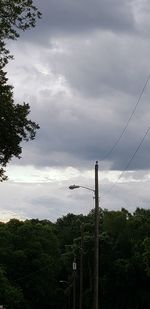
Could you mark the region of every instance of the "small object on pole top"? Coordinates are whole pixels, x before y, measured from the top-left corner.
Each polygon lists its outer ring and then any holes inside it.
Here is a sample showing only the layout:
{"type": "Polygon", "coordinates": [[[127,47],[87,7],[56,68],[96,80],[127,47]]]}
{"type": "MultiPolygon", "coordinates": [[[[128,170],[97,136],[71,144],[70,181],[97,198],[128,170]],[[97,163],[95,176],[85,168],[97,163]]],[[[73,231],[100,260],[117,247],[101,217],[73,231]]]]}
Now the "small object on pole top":
{"type": "Polygon", "coordinates": [[[71,185],[70,184],[69,189],[74,190],[72,189],[80,188],[80,186],[76,185],[71,185]]]}

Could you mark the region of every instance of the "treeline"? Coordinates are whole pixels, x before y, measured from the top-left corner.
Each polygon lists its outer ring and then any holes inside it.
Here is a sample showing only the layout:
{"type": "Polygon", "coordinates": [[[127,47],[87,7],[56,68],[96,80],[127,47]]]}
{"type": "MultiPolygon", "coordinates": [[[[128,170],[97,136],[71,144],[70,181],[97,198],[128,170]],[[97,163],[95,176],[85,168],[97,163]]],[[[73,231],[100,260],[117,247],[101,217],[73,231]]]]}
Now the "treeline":
{"type": "MultiPolygon", "coordinates": [[[[86,309],[92,308],[93,299],[94,249],[94,213],[90,212],[87,216],[69,214],[59,219],[54,224],[47,220],[41,220],[36,219],[21,221],[15,219],[11,220],[7,223],[0,223],[0,304],[9,309],[46,309],[50,308],[55,309],[73,309],[73,299],[77,309],[79,308],[80,275],[81,253],[83,258],[83,308],[86,309]],[[73,271],[72,264],[76,261],[77,265],[77,270],[73,271]]],[[[107,309],[150,309],[150,210],[141,209],[137,208],[133,215],[124,209],[117,211],[100,210],[99,216],[100,222],[100,233],[99,237],[100,253],[100,268],[99,273],[100,287],[99,292],[100,308],[107,309]]]]}

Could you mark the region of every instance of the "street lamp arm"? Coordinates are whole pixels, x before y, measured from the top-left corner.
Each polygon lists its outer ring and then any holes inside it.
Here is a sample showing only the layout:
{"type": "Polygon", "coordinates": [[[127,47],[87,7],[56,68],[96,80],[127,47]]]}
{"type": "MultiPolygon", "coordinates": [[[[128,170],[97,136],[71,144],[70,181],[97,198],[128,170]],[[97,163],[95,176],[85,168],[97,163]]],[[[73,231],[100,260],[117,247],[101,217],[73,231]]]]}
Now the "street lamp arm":
{"type": "Polygon", "coordinates": [[[91,191],[95,193],[95,190],[91,188],[83,186],[80,186],[80,187],[91,191]]]}
{"type": "Polygon", "coordinates": [[[70,187],[69,185],[69,189],[73,190],[78,188],[82,188],[86,189],[95,193],[95,190],[91,188],[79,185],[71,185],[70,187]]]}

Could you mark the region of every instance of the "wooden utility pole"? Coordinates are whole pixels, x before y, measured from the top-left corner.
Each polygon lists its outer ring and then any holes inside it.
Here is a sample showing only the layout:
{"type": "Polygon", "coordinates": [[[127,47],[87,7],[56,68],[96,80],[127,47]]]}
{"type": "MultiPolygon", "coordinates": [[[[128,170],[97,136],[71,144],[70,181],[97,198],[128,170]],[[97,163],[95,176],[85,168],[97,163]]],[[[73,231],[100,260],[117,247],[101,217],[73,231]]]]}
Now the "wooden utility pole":
{"type": "MultiPolygon", "coordinates": [[[[99,309],[99,301],[98,297],[99,289],[99,192],[98,173],[98,161],[96,161],[95,168],[95,188],[94,190],[91,188],[79,185],[73,185],[69,186],[69,189],[74,190],[74,189],[83,188],[91,191],[94,192],[95,202],[95,231],[94,240],[95,244],[94,257],[94,289],[93,302],[94,306],[93,309],[99,309]]],[[[82,281],[81,283],[81,288],[82,286],[82,281]]],[[[81,296],[82,298],[82,294],[81,292],[81,296]]],[[[81,299],[81,303],[82,305],[82,301],[81,299]]]]}
{"type": "Polygon", "coordinates": [[[80,288],[79,303],[79,309],[82,309],[83,303],[83,243],[84,239],[83,241],[84,237],[84,223],[82,223],[80,227],[81,232],[81,236],[80,251],[80,288]]]}
{"type": "Polygon", "coordinates": [[[76,309],[76,272],[77,268],[76,257],[74,254],[73,269],[73,309],[76,309]]]}
{"type": "Polygon", "coordinates": [[[98,300],[99,284],[99,192],[98,175],[98,161],[96,161],[95,168],[95,254],[94,265],[95,269],[94,274],[94,309],[99,309],[98,304],[99,298],[98,300]]]}

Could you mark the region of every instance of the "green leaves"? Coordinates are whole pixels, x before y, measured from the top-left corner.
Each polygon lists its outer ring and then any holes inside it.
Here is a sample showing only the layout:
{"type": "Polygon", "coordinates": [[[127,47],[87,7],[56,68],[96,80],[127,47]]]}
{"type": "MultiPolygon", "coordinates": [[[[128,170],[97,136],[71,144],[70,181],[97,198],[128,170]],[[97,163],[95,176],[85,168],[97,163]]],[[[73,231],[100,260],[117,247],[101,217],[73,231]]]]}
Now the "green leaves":
{"type": "MultiPolygon", "coordinates": [[[[85,309],[91,308],[93,299],[93,259],[94,255],[93,228],[93,222],[91,214],[87,216],[68,214],[53,224],[47,220],[27,220],[24,222],[14,219],[5,224],[0,222],[0,299],[2,303],[13,309],[17,308],[38,309],[45,308],[66,309],[67,302],[70,303],[70,308],[72,308],[73,282],[74,275],[72,267],[72,263],[75,257],[77,263],[76,278],[76,300],[78,306],[79,295],[80,273],[81,241],[81,224],[84,223],[83,240],[82,244],[83,254],[83,304],[85,309]]],[[[99,273],[100,287],[100,302],[102,302],[103,308],[118,309],[122,308],[126,309],[130,308],[149,309],[150,305],[149,297],[150,275],[150,235],[149,231],[150,221],[149,210],[137,209],[137,211],[132,215],[124,210],[120,211],[111,211],[101,210],[100,215],[101,219],[100,226],[100,252],[99,256],[100,260],[100,269],[99,273]]]]}
{"type": "Polygon", "coordinates": [[[12,57],[6,47],[6,40],[10,39],[15,40],[20,36],[20,30],[24,31],[35,26],[37,21],[41,16],[41,14],[38,10],[33,4],[33,0],[0,0],[0,166],[0,181],[4,181],[8,178],[5,174],[4,168],[13,156],[19,158],[22,152],[21,141],[27,141],[35,139],[36,130],[39,129],[39,125],[35,122],[28,118],[30,111],[30,107],[28,103],[19,104],[15,104],[13,96],[13,87],[7,84],[6,72],[2,71],[8,62],[12,57]]]}
{"type": "Polygon", "coordinates": [[[0,224],[0,265],[2,265],[2,270],[0,267],[0,300],[2,304],[6,304],[8,308],[35,308],[40,309],[42,305],[46,308],[49,308],[49,306],[53,301],[57,284],[56,275],[57,277],[58,262],[59,252],[57,239],[53,231],[53,225],[49,222],[46,223],[38,220],[26,220],[24,223],[14,219],[5,224],[0,224]]]}
{"type": "Polygon", "coordinates": [[[41,18],[41,14],[38,10],[33,4],[33,1],[23,0],[0,0],[0,69],[2,69],[8,62],[12,57],[9,53],[9,50],[6,48],[5,41],[9,39],[14,40],[18,39],[20,35],[20,31],[24,31],[33,27],[35,27],[37,20],[37,19],[41,18]]]}
{"type": "Polygon", "coordinates": [[[14,39],[18,38],[20,34],[18,30],[22,30],[24,31],[27,29],[35,26],[38,18],[41,18],[41,14],[35,6],[33,5],[33,1],[23,0],[17,1],[19,0],[1,0],[0,3],[0,38],[4,40],[7,39],[14,39]]]}
{"type": "Polygon", "coordinates": [[[6,276],[6,274],[4,270],[0,266],[0,297],[1,303],[5,305],[5,306],[13,309],[18,308],[23,305],[24,301],[24,299],[23,294],[21,289],[14,286],[10,283],[6,276]]]}
{"type": "Polygon", "coordinates": [[[13,98],[12,87],[8,86],[3,80],[0,87],[0,164],[2,165],[0,179],[3,180],[3,172],[2,168],[10,161],[13,156],[19,158],[22,151],[21,144],[20,144],[23,140],[26,141],[32,140],[35,138],[36,130],[39,129],[39,125],[27,118],[30,112],[29,104],[25,103],[21,104],[15,104],[13,98]]]}

